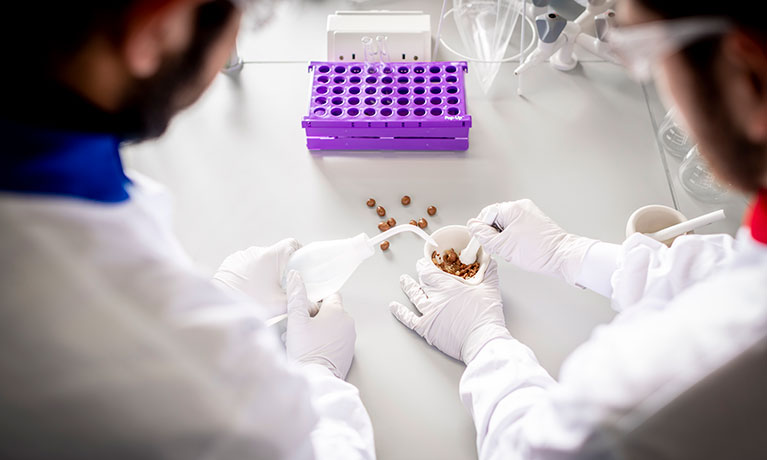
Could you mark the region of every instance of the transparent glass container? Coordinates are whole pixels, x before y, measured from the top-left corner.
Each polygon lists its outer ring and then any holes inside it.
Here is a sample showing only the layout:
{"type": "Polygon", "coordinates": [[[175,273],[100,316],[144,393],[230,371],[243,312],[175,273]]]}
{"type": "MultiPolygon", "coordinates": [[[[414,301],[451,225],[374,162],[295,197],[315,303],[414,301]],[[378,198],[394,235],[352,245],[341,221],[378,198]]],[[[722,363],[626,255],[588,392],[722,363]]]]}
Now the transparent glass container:
{"type": "Polygon", "coordinates": [[[372,37],[366,36],[361,37],[361,42],[363,46],[363,59],[366,64],[372,64],[378,62],[378,50],[373,46],[374,42],[372,37]]]}
{"type": "Polygon", "coordinates": [[[658,139],[663,148],[668,154],[681,159],[693,148],[693,144],[688,134],[679,126],[675,120],[675,109],[671,108],[666,115],[657,133],[658,139]]]}
{"type": "Polygon", "coordinates": [[[698,150],[697,146],[693,146],[685,157],[679,168],[679,177],[681,184],[686,191],[696,198],[702,201],[716,203],[724,201],[728,199],[729,191],[728,187],[720,183],[711,171],[709,166],[698,150]]]}
{"type": "Polygon", "coordinates": [[[388,48],[388,36],[377,35],[376,39],[378,50],[378,57],[381,64],[385,64],[390,62],[390,58],[388,48]]]}

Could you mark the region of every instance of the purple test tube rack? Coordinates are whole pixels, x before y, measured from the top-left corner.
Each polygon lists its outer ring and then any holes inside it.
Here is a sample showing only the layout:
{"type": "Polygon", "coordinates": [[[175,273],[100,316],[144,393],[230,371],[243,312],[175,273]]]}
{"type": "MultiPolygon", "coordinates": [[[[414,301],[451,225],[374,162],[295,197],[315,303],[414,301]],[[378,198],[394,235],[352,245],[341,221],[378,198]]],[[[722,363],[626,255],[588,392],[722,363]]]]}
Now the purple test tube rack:
{"type": "Polygon", "coordinates": [[[312,73],[311,97],[308,116],[303,117],[302,126],[306,131],[308,150],[468,150],[468,135],[471,124],[471,116],[467,114],[464,73],[468,71],[466,61],[453,62],[393,62],[389,63],[311,62],[309,68],[312,73]]]}

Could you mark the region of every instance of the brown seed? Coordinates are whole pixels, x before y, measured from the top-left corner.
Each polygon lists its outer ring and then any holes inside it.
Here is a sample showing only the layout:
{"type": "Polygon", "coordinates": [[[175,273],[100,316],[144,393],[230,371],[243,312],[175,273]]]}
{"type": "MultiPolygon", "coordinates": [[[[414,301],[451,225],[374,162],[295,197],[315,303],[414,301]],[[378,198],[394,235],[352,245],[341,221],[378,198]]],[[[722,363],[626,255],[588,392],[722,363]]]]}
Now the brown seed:
{"type": "Polygon", "coordinates": [[[409,222],[411,225],[418,226],[418,222],[415,220],[410,220],[410,222],[409,222]]]}
{"type": "Polygon", "coordinates": [[[390,227],[389,223],[387,221],[383,221],[378,224],[378,229],[381,231],[385,231],[389,229],[390,227]]]}
{"type": "Polygon", "coordinates": [[[423,228],[427,227],[428,223],[427,222],[424,218],[420,218],[417,223],[418,227],[423,228]]]}
{"type": "Polygon", "coordinates": [[[389,241],[385,240],[380,244],[380,248],[384,251],[388,250],[390,245],[389,241]]]}
{"type": "Polygon", "coordinates": [[[376,203],[375,199],[371,198],[369,198],[366,203],[367,206],[369,207],[373,207],[377,204],[376,203]]]}
{"type": "Polygon", "coordinates": [[[411,198],[407,195],[406,195],[401,198],[401,203],[406,206],[410,204],[411,202],[411,198]]]}
{"type": "Polygon", "coordinates": [[[378,206],[376,210],[376,211],[379,216],[383,216],[386,214],[386,210],[382,206],[378,206]]]}
{"type": "Polygon", "coordinates": [[[435,215],[437,211],[437,210],[435,206],[429,206],[427,209],[427,213],[431,216],[435,215]]]}
{"type": "Polygon", "coordinates": [[[451,251],[447,253],[447,261],[450,263],[455,263],[458,259],[458,255],[453,251],[451,251]]]}
{"type": "Polygon", "coordinates": [[[397,222],[396,221],[393,217],[390,217],[387,221],[388,225],[391,227],[392,227],[396,226],[397,222]]]}

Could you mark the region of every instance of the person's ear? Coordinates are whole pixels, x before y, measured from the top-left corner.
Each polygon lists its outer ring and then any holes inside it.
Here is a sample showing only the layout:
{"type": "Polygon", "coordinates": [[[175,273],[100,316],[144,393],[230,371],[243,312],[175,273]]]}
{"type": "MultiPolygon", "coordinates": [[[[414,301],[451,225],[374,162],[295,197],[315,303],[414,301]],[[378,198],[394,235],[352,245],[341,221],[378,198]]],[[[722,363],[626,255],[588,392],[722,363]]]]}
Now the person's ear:
{"type": "Polygon", "coordinates": [[[728,92],[731,99],[731,106],[736,112],[738,120],[743,128],[744,133],[750,141],[759,144],[767,143],[767,45],[764,41],[760,42],[755,38],[741,32],[737,32],[725,37],[723,50],[725,57],[729,62],[734,75],[724,75],[725,80],[730,82],[731,88],[728,92]]]}
{"type": "Polygon", "coordinates": [[[129,72],[136,78],[147,78],[153,76],[160,68],[163,58],[169,54],[185,49],[192,37],[197,8],[202,0],[151,0],[139,2],[137,7],[133,9],[126,19],[124,40],[122,48],[124,61],[129,72]]]}

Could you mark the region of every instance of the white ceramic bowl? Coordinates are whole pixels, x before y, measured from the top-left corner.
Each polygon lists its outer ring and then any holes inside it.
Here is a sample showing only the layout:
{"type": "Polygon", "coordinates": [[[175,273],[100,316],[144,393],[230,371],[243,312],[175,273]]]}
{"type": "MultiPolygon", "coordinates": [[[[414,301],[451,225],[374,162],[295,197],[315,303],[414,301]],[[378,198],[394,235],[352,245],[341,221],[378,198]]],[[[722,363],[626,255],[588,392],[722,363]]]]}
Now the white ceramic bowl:
{"type": "MultiPolygon", "coordinates": [[[[433,232],[430,236],[438,243],[437,247],[427,242],[424,246],[424,257],[431,262],[432,254],[436,249],[441,255],[447,250],[451,248],[459,252],[468,245],[471,238],[470,234],[466,226],[456,225],[450,225],[441,228],[433,232]]],[[[450,274],[452,276],[464,283],[470,285],[476,285],[482,282],[485,272],[490,261],[490,257],[481,247],[477,254],[477,259],[480,264],[479,270],[475,276],[467,279],[450,274]]]]}
{"type": "MultiPolygon", "coordinates": [[[[627,238],[634,233],[651,233],[688,220],[686,216],[677,210],[673,208],[661,205],[649,205],[637,209],[628,219],[626,230],[626,236],[627,238]]],[[[671,245],[675,238],[663,241],[667,246],[671,245]]]]}

